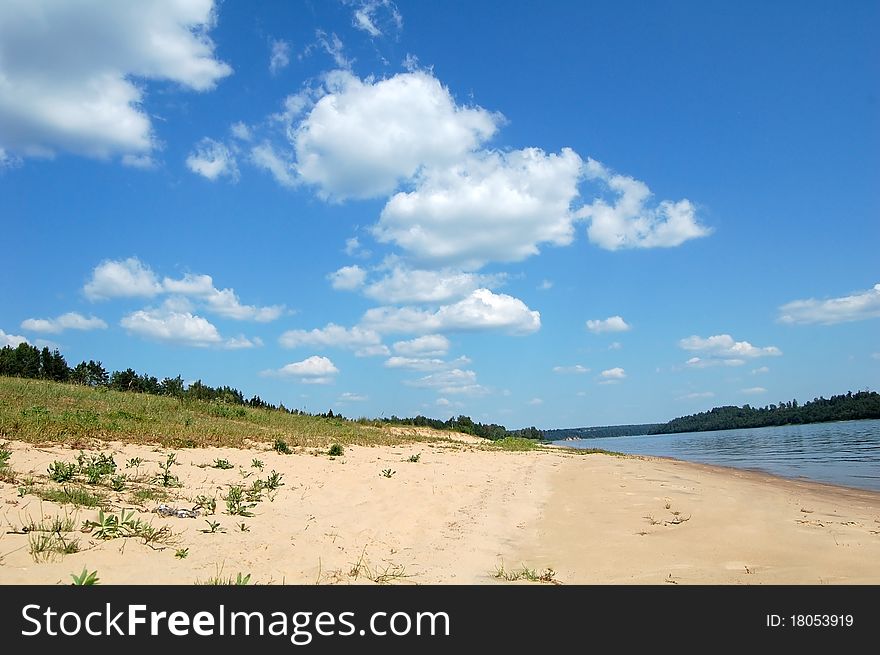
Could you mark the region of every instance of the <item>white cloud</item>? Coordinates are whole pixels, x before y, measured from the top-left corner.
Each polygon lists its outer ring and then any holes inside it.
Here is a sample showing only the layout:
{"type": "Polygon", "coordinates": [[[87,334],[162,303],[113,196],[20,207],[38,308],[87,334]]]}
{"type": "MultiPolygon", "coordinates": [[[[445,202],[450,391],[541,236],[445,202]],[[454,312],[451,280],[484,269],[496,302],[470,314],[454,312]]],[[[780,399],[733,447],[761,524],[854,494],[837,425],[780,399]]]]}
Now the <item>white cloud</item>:
{"type": "Polygon", "coordinates": [[[299,382],[309,384],[328,384],[334,381],[334,377],[339,371],[331,360],[322,356],[311,356],[304,360],[288,364],[277,370],[269,370],[261,372],[265,376],[292,377],[297,378],[299,382]]]}
{"type": "Polygon", "coordinates": [[[417,260],[459,264],[466,268],[477,268],[489,261],[516,262],[538,253],[540,244],[567,245],[572,242],[574,233],[571,203],[577,196],[582,160],[572,149],[565,148],[558,154],[546,154],[537,147],[508,152],[484,151],[463,157],[451,165],[429,167],[418,177],[415,190],[395,194],[385,206],[373,231],[379,242],[395,242],[417,260]]]}
{"type": "Polygon", "coordinates": [[[356,326],[349,328],[330,323],[323,328],[309,331],[303,330],[292,330],[284,332],[278,341],[283,347],[292,348],[304,346],[337,347],[342,348],[355,349],[381,345],[381,337],[376,331],[356,326]]]}
{"type": "Polygon", "coordinates": [[[411,178],[425,165],[447,165],[455,162],[494,134],[500,117],[483,109],[459,106],[437,79],[425,72],[402,73],[383,80],[362,80],[342,70],[332,72],[325,77],[323,93],[299,124],[289,126],[299,174],[304,181],[317,187],[320,197],[337,199],[377,197],[392,192],[400,182],[411,178]]]}
{"type": "Polygon", "coordinates": [[[387,29],[401,30],[403,23],[403,19],[396,5],[389,0],[362,0],[357,3],[354,11],[352,24],[356,28],[365,32],[375,38],[383,35],[383,30],[379,25],[387,29]]]}
{"type": "Polygon", "coordinates": [[[360,402],[368,400],[368,396],[361,394],[349,392],[343,392],[340,396],[337,402],[339,403],[352,402],[360,402]]]}
{"type": "Polygon", "coordinates": [[[610,332],[621,332],[630,330],[631,326],[621,317],[616,315],[606,319],[588,320],[586,324],[587,329],[596,334],[610,332]]]}
{"type": "Polygon", "coordinates": [[[441,370],[448,367],[447,363],[444,360],[435,358],[419,358],[396,356],[392,356],[386,360],[384,366],[387,368],[397,368],[421,371],[426,371],[441,370]]]}
{"type": "Polygon", "coordinates": [[[752,370],[751,373],[753,375],[764,374],[769,372],[770,368],[766,366],[762,366],[752,370]]]}
{"type": "Polygon", "coordinates": [[[157,164],[153,157],[145,154],[139,155],[128,153],[122,156],[121,162],[124,166],[144,170],[149,170],[155,168],[157,164]]]}
{"type": "Polygon", "coordinates": [[[145,95],[142,80],[171,81],[194,91],[208,91],[233,70],[214,56],[214,46],[207,34],[216,22],[212,0],[185,2],[174,0],[154,0],[131,3],[83,0],[76,2],[41,2],[25,1],[0,3],[0,148],[26,156],[51,156],[58,150],[101,158],[124,154],[147,155],[156,147],[151,121],[143,106],[145,95]]]}
{"type": "Polygon", "coordinates": [[[0,328],[0,348],[8,346],[14,348],[23,343],[27,343],[28,341],[24,336],[8,334],[0,328]]]}
{"type": "Polygon", "coordinates": [[[693,368],[707,368],[719,366],[729,366],[731,367],[744,365],[746,360],[735,358],[710,358],[706,359],[695,356],[686,361],[686,366],[693,368]]]}
{"type": "Polygon", "coordinates": [[[368,258],[372,252],[362,247],[357,237],[352,237],[347,239],[344,251],[347,255],[362,258],[368,258]]]}
{"type": "Polygon", "coordinates": [[[284,307],[279,305],[261,307],[242,304],[233,289],[229,288],[220,290],[214,287],[213,280],[210,275],[198,275],[187,273],[183,278],[175,280],[167,277],[163,280],[162,287],[165,292],[198,298],[204,302],[207,309],[212,312],[225,317],[237,320],[251,320],[259,322],[269,322],[277,319],[284,312],[284,307]]]}
{"type": "Polygon", "coordinates": [[[552,369],[554,373],[561,374],[583,374],[588,373],[590,369],[578,364],[571,366],[556,366],[552,369]]]}
{"type": "Polygon", "coordinates": [[[624,369],[619,367],[608,369],[601,372],[600,377],[607,381],[612,380],[621,380],[626,378],[626,374],[624,369]]]}
{"type": "Polygon", "coordinates": [[[700,352],[709,357],[721,359],[731,359],[736,360],[749,359],[767,356],[782,356],[781,350],[775,346],[757,347],[746,341],[736,342],[728,333],[704,338],[695,335],[679,340],[679,346],[684,350],[700,352]]]}
{"type": "Polygon", "coordinates": [[[234,182],[239,180],[239,172],[235,155],[227,146],[222,143],[209,138],[203,138],[196,146],[193,152],[189,154],[186,160],[187,167],[193,172],[203,176],[209,180],[214,181],[221,177],[228,177],[234,182]]]}
{"type": "Polygon", "coordinates": [[[535,406],[543,404],[543,399],[535,397],[531,399],[526,403],[531,406],[535,406]]]}
{"type": "Polygon", "coordinates": [[[386,303],[440,303],[463,298],[480,288],[494,288],[502,284],[506,276],[501,274],[483,275],[450,270],[421,270],[395,266],[391,272],[379,280],[371,283],[365,288],[364,293],[367,297],[386,303]]]}
{"type": "Polygon", "coordinates": [[[767,392],[767,389],[757,386],[755,387],[746,388],[741,390],[741,393],[746,394],[762,394],[767,392]]]}
{"type": "Polygon", "coordinates": [[[437,406],[446,407],[450,405],[451,404],[449,400],[445,398],[441,397],[436,400],[435,403],[437,406]]]}
{"type": "Polygon", "coordinates": [[[712,231],[698,222],[694,206],[686,199],[676,202],[665,200],[653,207],[646,205],[652,194],[646,184],[631,177],[613,173],[601,163],[589,158],[584,167],[583,172],[587,179],[596,180],[604,184],[617,196],[611,206],[600,198],[581,208],[577,213],[578,217],[590,220],[587,232],[590,240],[605,249],[668,247],[678,246],[688,240],[709,235],[712,231]]]}
{"type": "Polygon", "coordinates": [[[258,167],[268,171],[280,185],[287,187],[292,187],[297,184],[294,172],[294,164],[283,155],[278,153],[271,144],[265,142],[251,149],[250,158],[251,163],[258,167]]]}
{"type": "Polygon", "coordinates": [[[706,392],[694,392],[686,394],[677,398],[677,400],[689,400],[711,398],[715,396],[714,392],[708,391],[706,392]]]}
{"type": "Polygon", "coordinates": [[[252,140],[252,136],[250,128],[243,121],[238,121],[230,126],[230,131],[233,137],[241,141],[248,142],[252,140]]]}
{"type": "Polygon", "coordinates": [[[78,313],[73,312],[69,312],[52,319],[26,319],[21,324],[21,329],[46,333],[59,333],[67,329],[84,330],[82,331],[107,328],[107,324],[102,320],[93,316],[87,318],[78,313]]]}
{"type": "Polygon", "coordinates": [[[354,290],[362,287],[366,278],[366,271],[356,265],[342,267],[336,271],[327,275],[332,287],[337,290],[354,290]]]}
{"type": "Polygon", "coordinates": [[[487,389],[477,383],[476,373],[471,370],[456,369],[455,369],[430,374],[416,380],[411,380],[404,382],[409,386],[420,388],[428,388],[437,389],[441,394],[455,394],[482,395],[488,393],[487,389]]]}
{"type": "Polygon", "coordinates": [[[354,353],[356,357],[386,356],[390,356],[391,352],[384,344],[379,344],[377,345],[371,345],[358,348],[354,353]]]}
{"type": "Polygon", "coordinates": [[[529,334],[540,329],[540,313],[529,309],[521,300],[504,294],[495,294],[487,289],[478,289],[459,302],[442,306],[435,311],[425,310],[409,307],[381,307],[369,309],[364,315],[362,323],[379,332],[413,333],[436,332],[459,330],[503,329],[513,334],[529,334]]]}
{"type": "Polygon", "coordinates": [[[247,349],[263,346],[263,341],[259,337],[255,337],[252,339],[240,335],[240,336],[227,339],[223,344],[223,348],[230,350],[247,349]]]}
{"type": "Polygon", "coordinates": [[[395,342],[393,345],[394,351],[400,355],[407,356],[420,356],[424,357],[441,356],[445,355],[448,351],[450,347],[450,342],[445,336],[437,334],[429,334],[411,340],[395,342]]]}
{"type": "Polygon", "coordinates": [[[865,291],[859,291],[846,296],[822,300],[810,299],[793,301],[779,307],[780,316],[778,320],[783,323],[794,324],[819,324],[828,325],[880,317],[880,284],[875,284],[873,288],[865,291]]]}
{"type": "Polygon", "coordinates": [[[271,49],[269,65],[270,74],[275,75],[289,65],[290,61],[290,44],[283,40],[273,40],[271,44],[271,49]]]}
{"type": "Polygon", "coordinates": [[[622,349],[623,345],[619,342],[615,341],[616,342],[612,342],[608,347],[608,350],[618,350],[622,349]]]}
{"type": "Polygon", "coordinates": [[[216,327],[204,318],[187,312],[176,312],[165,309],[146,309],[136,311],[127,315],[120,320],[120,325],[130,332],[149,339],[176,344],[201,347],[222,345],[223,341],[216,327]]]}
{"type": "Polygon", "coordinates": [[[162,286],[151,269],[136,258],[133,257],[120,261],[106,260],[97,266],[93,271],[91,280],[85,285],[84,290],[86,297],[93,301],[119,297],[152,297],[162,292],[162,286]]]}
{"type": "Polygon", "coordinates": [[[553,282],[549,280],[545,279],[537,287],[538,290],[548,290],[552,288],[553,286],[553,282]]]}

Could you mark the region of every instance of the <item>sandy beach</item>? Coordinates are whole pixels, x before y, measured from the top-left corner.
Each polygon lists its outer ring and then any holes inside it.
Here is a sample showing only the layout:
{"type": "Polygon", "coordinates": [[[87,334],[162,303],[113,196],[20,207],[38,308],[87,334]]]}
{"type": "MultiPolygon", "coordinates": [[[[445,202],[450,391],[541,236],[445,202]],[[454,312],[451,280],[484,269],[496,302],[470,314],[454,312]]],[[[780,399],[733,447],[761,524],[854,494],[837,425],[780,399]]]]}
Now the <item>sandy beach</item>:
{"type": "Polygon", "coordinates": [[[98,518],[97,508],[76,507],[39,499],[33,489],[63,487],[46,479],[47,467],[55,460],[74,461],[79,451],[61,446],[41,447],[8,441],[15,481],[0,481],[0,584],[70,584],[72,572],[96,571],[101,584],[193,584],[250,574],[251,584],[509,584],[499,572],[521,584],[542,584],[520,576],[524,569],[560,584],[880,584],[880,495],[876,493],[783,479],[761,474],[655,458],[576,454],[557,448],[505,453],[464,437],[459,441],[416,442],[400,446],[347,446],[339,458],[306,448],[285,456],[256,443],[252,448],[179,449],[170,471],[182,486],[156,484],[156,475],[171,450],[111,442],[102,446],[131,480],[121,492],[100,486],[106,513],[128,511],[155,531],[167,528],[152,544],[137,536],[102,539],[81,526],[98,518]],[[53,517],[71,518],[64,542],[77,541],[78,553],[32,553],[33,544],[53,517]],[[226,499],[231,487],[251,488],[254,480],[266,480],[274,470],[283,484],[253,497],[252,516],[229,514],[226,499]],[[192,510],[199,496],[216,499],[216,510],[191,518],[156,514],[158,505],[192,510]],[[216,460],[227,460],[232,469],[214,468],[216,460]],[[133,457],[142,460],[135,468],[123,468],[133,457]],[[131,494],[139,489],[148,489],[137,499],[131,494]]]}

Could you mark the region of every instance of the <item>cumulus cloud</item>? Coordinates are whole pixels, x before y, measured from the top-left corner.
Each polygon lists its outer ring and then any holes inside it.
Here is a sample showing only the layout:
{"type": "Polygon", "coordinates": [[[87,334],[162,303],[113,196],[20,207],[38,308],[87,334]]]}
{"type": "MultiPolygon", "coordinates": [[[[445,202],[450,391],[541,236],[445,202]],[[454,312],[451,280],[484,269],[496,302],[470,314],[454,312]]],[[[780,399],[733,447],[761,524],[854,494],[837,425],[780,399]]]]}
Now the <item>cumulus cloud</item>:
{"type": "Polygon", "coordinates": [[[579,364],[569,366],[554,366],[552,370],[554,373],[561,374],[583,374],[587,373],[591,370],[579,364]]]}
{"type": "Polygon", "coordinates": [[[361,394],[349,392],[342,393],[337,401],[338,403],[355,402],[360,402],[368,400],[368,396],[361,394]]]}
{"type": "Polygon", "coordinates": [[[356,2],[352,18],[352,23],[355,28],[365,32],[373,38],[379,37],[390,30],[399,31],[403,25],[403,19],[396,5],[389,0],[363,0],[356,2]]]}
{"type": "Polygon", "coordinates": [[[602,384],[606,384],[618,382],[626,378],[626,374],[624,369],[619,367],[608,369],[601,372],[600,376],[602,384]]]}
{"type": "Polygon", "coordinates": [[[23,343],[27,343],[28,341],[24,336],[9,334],[0,329],[0,348],[8,346],[14,348],[23,343]]]}
{"type": "Polygon", "coordinates": [[[435,310],[425,310],[412,307],[380,307],[367,310],[362,319],[363,324],[379,332],[408,333],[440,332],[454,330],[462,331],[492,329],[503,329],[513,334],[529,334],[540,329],[540,313],[529,309],[521,300],[505,294],[495,294],[487,289],[477,289],[466,298],[456,303],[442,306],[435,310]]]}
{"type": "Polygon", "coordinates": [[[378,344],[376,345],[372,345],[366,346],[356,349],[354,353],[356,357],[386,356],[390,356],[391,353],[387,346],[383,344],[378,344]]]}
{"type": "Polygon", "coordinates": [[[483,109],[459,106],[437,79],[425,72],[402,73],[383,80],[362,80],[348,72],[339,70],[326,75],[322,94],[299,124],[289,126],[296,157],[296,168],[301,179],[316,188],[321,197],[334,199],[375,197],[390,194],[402,181],[413,177],[423,165],[451,165],[495,133],[500,117],[483,109]]]}
{"type": "Polygon", "coordinates": [[[84,287],[85,296],[93,301],[121,297],[152,297],[162,292],[162,286],[151,269],[136,258],[132,257],[123,260],[106,260],[97,266],[93,271],[91,279],[84,287]]]}
{"type": "Polygon", "coordinates": [[[366,276],[366,271],[357,265],[345,266],[332,273],[328,274],[327,278],[329,279],[333,288],[337,290],[355,290],[363,286],[366,276]]]}
{"type": "Polygon", "coordinates": [[[271,43],[271,48],[269,64],[269,70],[272,75],[275,75],[288,66],[290,62],[290,44],[283,40],[273,40],[271,43]]]}
{"type": "Polygon", "coordinates": [[[265,142],[252,148],[250,154],[250,160],[252,164],[269,172],[279,185],[287,187],[294,187],[297,183],[294,171],[294,164],[284,154],[280,154],[271,144],[265,142]]]}
{"type": "Polygon", "coordinates": [[[665,200],[653,207],[648,204],[652,194],[646,184],[631,177],[614,173],[599,162],[589,157],[583,169],[586,178],[604,184],[616,197],[612,205],[599,198],[577,211],[578,217],[589,220],[588,235],[591,241],[605,249],[668,247],[678,246],[688,240],[709,235],[712,231],[698,222],[694,205],[686,199],[675,202],[665,200]]]}
{"type": "Polygon", "coordinates": [[[409,380],[404,383],[409,386],[420,388],[428,388],[435,389],[442,394],[457,394],[480,395],[488,393],[487,389],[477,383],[476,373],[471,370],[464,370],[456,368],[431,374],[415,380],[409,380]]]}
{"type": "Polygon", "coordinates": [[[587,329],[596,334],[612,332],[621,332],[630,330],[631,326],[621,317],[616,315],[606,319],[596,320],[587,320],[586,325],[587,329]]]}
{"type": "Polygon", "coordinates": [[[47,333],[60,333],[67,329],[81,330],[84,331],[107,328],[107,324],[102,320],[93,316],[87,318],[78,313],[73,312],[69,312],[52,319],[36,319],[32,318],[24,320],[21,324],[22,329],[38,332],[47,333]]]}
{"type": "Polygon", "coordinates": [[[419,261],[460,264],[466,268],[477,268],[489,261],[516,262],[538,253],[540,244],[567,245],[572,242],[574,234],[571,204],[577,195],[582,161],[572,149],[565,148],[558,154],[547,154],[535,147],[507,152],[484,151],[464,157],[452,165],[429,167],[419,176],[414,190],[397,193],[387,202],[373,231],[379,242],[394,242],[419,261]]]}
{"type": "Polygon", "coordinates": [[[131,333],[153,340],[181,345],[201,347],[222,345],[223,341],[216,327],[204,318],[188,312],[177,312],[166,309],[145,309],[136,311],[125,316],[120,320],[120,325],[131,333]]]}
{"type": "Polygon", "coordinates": [[[706,359],[695,356],[686,361],[685,366],[692,368],[707,368],[719,366],[727,366],[731,367],[740,366],[746,364],[745,360],[737,358],[710,358],[706,359]]]}
{"type": "Polygon", "coordinates": [[[134,3],[109,3],[98,0],[83,0],[76,2],[8,2],[0,4],[0,148],[25,156],[52,156],[57,150],[101,158],[117,155],[148,155],[157,145],[150,118],[143,107],[144,87],[138,80],[170,81],[194,91],[208,91],[233,70],[215,57],[213,43],[207,34],[214,25],[214,3],[210,0],[183,2],[176,0],[146,0],[134,3]]]}
{"type": "Polygon", "coordinates": [[[330,359],[322,356],[311,356],[304,360],[288,364],[279,369],[263,371],[263,376],[273,376],[295,378],[301,383],[312,384],[328,384],[332,382],[339,370],[330,359]]]}
{"type": "Polygon", "coordinates": [[[186,160],[186,165],[192,172],[201,175],[209,180],[214,181],[221,177],[228,177],[233,181],[239,181],[239,172],[235,155],[227,146],[222,143],[209,138],[203,138],[189,155],[186,160]]]}
{"type": "Polygon", "coordinates": [[[310,331],[302,330],[292,330],[284,332],[278,341],[283,347],[291,348],[307,346],[334,347],[352,349],[358,349],[381,345],[381,337],[376,331],[356,326],[349,328],[330,323],[323,328],[317,328],[310,331]]]}
{"type": "Polygon", "coordinates": [[[231,125],[230,130],[233,137],[238,140],[248,142],[252,140],[252,136],[250,128],[243,121],[239,121],[231,125]]]}
{"type": "Polygon", "coordinates": [[[435,356],[442,356],[446,354],[450,347],[450,342],[445,336],[437,334],[431,334],[408,340],[394,342],[393,347],[394,351],[400,355],[413,357],[414,356],[428,357],[435,356]]]}
{"type": "Polygon", "coordinates": [[[503,283],[506,276],[500,274],[484,275],[451,270],[425,270],[411,269],[401,266],[395,266],[392,271],[380,279],[369,284],[364,290],[364,296],[386,303],[441,303],[463,298],[480,288],[495,288],[503,283]]]}
{"type": "Polygon", "coordinates": [[[871,289],[864,291],[858,291],[846,296],[820,300],[814,299],[796,300],[783,305],[779,309],[779,322],[793,324],[817,324],[828,325],[880,317],[880,282],[871,289]]]}
{"type": "Polygon", "coordinates": [[[387,359],[384,365],[387,368],[407,369],[421,371],[432,371],[453,368],[459,368],[472,362],[470,359],[464,356],[458,358],[452,361],[447,361],[437,358],[392,356],[387,359]]]}
{"type": "Polygon", "coordinates": [[[781,350],[775,346],[757,347],[746,341],[736,342],[728,333],[704,338],[695,335],[680,340],[679,345],[683,350],[700,352],[709,357],[720,359],[732,359],[736,360],[749,359],[768,356],[782,356],[781,350]]]}
{"type": "Polygon", "coordinates": [[[752,370],[751,373],[753,375],[764,374],[769,372],[770,368],[766,366],[762,366],[752,370]]]}
{"type": "Polygon", "coordinates": [[[347,255],[362,258],[368,258],[372,252],[362,247],[358,238],[356,236],[346,239],[344,251],[347,255]]]}
{"type": "Polygon", "coordinates": [[[216,289],[212,276],[186,273],[181,279],[165,277],[161,282],[151,268],[135,257],[122,260],[107,260],[98,265],[93,271],[91,280],[84,287],[84,294],[93,301],[121,297],[151,297],[161,294],[174,294],[169,300],[177,311],[189,311],[190,305],[188,298],[199,300],[208,311],[231,319],[267,322],[277,319],[285,309],[282,305],[264,306],[243,305],[232,288],[216,289]]]}

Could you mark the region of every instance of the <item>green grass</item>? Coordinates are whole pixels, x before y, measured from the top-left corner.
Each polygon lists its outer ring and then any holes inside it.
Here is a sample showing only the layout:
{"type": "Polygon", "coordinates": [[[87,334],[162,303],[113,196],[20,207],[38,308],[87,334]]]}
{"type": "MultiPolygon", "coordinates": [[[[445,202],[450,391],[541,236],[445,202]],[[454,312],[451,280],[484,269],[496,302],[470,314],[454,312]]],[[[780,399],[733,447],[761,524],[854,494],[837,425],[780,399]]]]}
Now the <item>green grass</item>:
{"type": "Polygon", "coordinates": [[[536,449],[540,447],[538,443],[534,440],[520,437],[505,437],[494,442],[494,446],[505,451],[528,451],[536,449]]]}
{"type": "Polygon", "coordinates": [[[414,441],[415,437],[395,433],[388,429],[353,421],[289,414],[280,411],[236,406],[224,406],[208,402],[179,400],[175,398],[86,387],[40,380],[0,377],[0,436],[35,444],[72,443],[87,445],[94,440],[117,440],[129,443],[159,444],[169,448],[194,447],[243,447],[251,440],[271,445],[281,441],[289,447],[328,448],[331,444],[392,445],[414,441]]]}
{"type": "Polygon", "coordinates": [[[523,564],[521,568],[511,571],[505,570],[503,563],[496,568],[494,575],[495,578],[510,582],[514,581],[525,580],[532,582],[537,582],[559,584],[559,581],[555,579],[556,573],[552,568],[548,568],[541,572],[534,569],[530,569],[523,564]]]}
{"type": "Polygon", "coordinates": [[[29,535],[29,552],[36,562],[52,561],[56,557],[79,552],[79,544],[78,539],[69,539],[64,537],[61,532],[38,532],[29,535]]]}
{"type": "Polygon", "coordinates": [[[60,489],[54,488],[46,488],[34,489],[35,495],[44,500],[54,502],[60,504],[72,504],[77,506],[92,507],[98,507],[104,503],[104,498],[79,487],[66,486],[60,489]]]}
{"type": "Polygon", "coordinates": [[[129,500],[134,504],[143,505],[150,501],[164,501],[170,499],[172,495],[163,489],[147,487],[134,490],[129,496],[129,500]]]}

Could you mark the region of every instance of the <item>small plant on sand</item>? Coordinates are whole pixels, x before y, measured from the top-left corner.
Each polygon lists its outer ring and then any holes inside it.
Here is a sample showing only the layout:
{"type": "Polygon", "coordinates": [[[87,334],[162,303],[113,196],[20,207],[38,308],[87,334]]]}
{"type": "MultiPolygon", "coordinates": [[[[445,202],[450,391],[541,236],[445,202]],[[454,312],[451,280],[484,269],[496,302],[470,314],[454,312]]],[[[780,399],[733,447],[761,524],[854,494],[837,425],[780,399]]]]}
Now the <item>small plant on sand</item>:
{"type": "Polygon", "coordinates": [[[281,454],[292,454],[292,451],[286,441],[280,438],[277,438],[274,443],[273,448],[275,451],[281,454]]]}
{"type": "Polygon", "coordinates": [[[212,466],[214,468],[225,470],[231,469],[235,467],[226,459],[216,458],[212,466]]]}
{"type": "Polygon", "coordinates": [[[143,462],[142,458],[138,457],[134,457],[129,459],[126,463],[125,468],[133,468],[137,469],[143,462]]]}
{"type": "Polygon", "coordinates": [[[208,529],[202,529],[201,532],[209,534],[213,534],[218,532],[225,532],[225,529],[221,528],[219,522],[213,521],[208,521],[206,518],[206,523],[209,525],[208,529]]]}
{"type": "Polygon", "coordinates": [[[343,455],[344,451],[342,446],[338,443],[334,443],[329,447],[328,451],[328,455],[332,457],[338,457],[343,455]]]}
{"type": "Polygon", "coordinates": [[[263,480],[258,479],[254,480],[250,488],[245,489],[245,495],[248,502],[255,504],[262,501],[262,494],[265,487],[265,484],[263,480]]]}
{"type": "Polygon", "coordinates": [[[124,490],[127,481],[127,477],[123,474],[111,477],[109,485],[113,491],[120,492],[124,490]]]}
{"type": "Polygon", "coordinates": [[[171,453],[167,455],[165,463],[159,463],[160,471],[157,477],[158,482],[164,487],[174,486],[175,487],[181,486],[178,477],[171,473],[171,467],[176,464],[176,453],[171,453]]]}
{"type": "Polygon", "coordinates": [[[284,475],[278,473],[273,469],[264,482],[264,486],[270,491],[274,491],[285,484],[281,480],[284,475]]]}
{"type": "Polygon", "coordinates": [[[117,466],[112,455],[108,455],[102,452],[97,455],[87,455],[81,450],[77,460],[78,471],[85,476],[89,484],[98,484],[103,476],[115,473],[117,466]]]}
{"type": "Polygon", "coordinates": [[[4,469],[8,466],[8,462],[11,455],[11,450],[8,449],[8,444],[3,442],[0,446],[0,469],[4,469]]]}
{"type": "Polygon", "coordinates": [[[397,472],[389,468],[388,468],[381,471],[380,476],[387,478],[390,478],[397,472]]]}
{"type": "Polygon", "coordinates": [[[264,468],[264,464],[261,460],[254,458],[251,463],[251,467],[257,469],[262,472],[264,468]]]}
{"type": "Polygon", "coordinates": [[[60,531],[47,533],[32,533],[29,537],[29,551],[36,562],[47,561],[52,559],[57,555],[64,555],[79,552],[79,543],[77,539],[67,540],[60,531]]]}
{"type": "Polygon", "coordinates": [[[95,585],[99,583],[99,579],[97,576],[97,570],[90,572],[89,573],[85,567],[79,575],[71,574],[73,581],[72,585],[82,586],[91,585],[95,585]]]}
{"type": "Polygon", "coordinates": [[[99,505],[103,502],[103,498],[79,487],[64,486],[62,489],[42,489],[35,491],[36,495],[42,499],[61,504],[71,504],[79,506],[94,507],[99,505]]]}
{"type": "Polygon", "coordinates": [[[239,530],[241,532],[250,532],[250,529],[245,523],[241,522],[243,523],[238,524],[239,530]]]}
{"type": "Polygon", "coordinates": [[[204,510],[206,514],[210,515],[215,513],[216,509],[216,498],[205,495],[198,495],[195,500],[195,508],[204,510]]]}
{"type": "Polygon", "coordinates": [[[139,521],[134,520],[134,511],[127,512],[123,509],[119,516],[112,514],[105,514],[102,508],[99,512],[97,521],[85,521],[83,525],[83,530],[91,533],[96,539],[108,540],[132,535],[137,528],[139,521]]]}
{"type": "Polygon", "coordinates": [[[189,548],[180,548],[175,551],[175,558],[180,559],[185,559],[188,555],[189,548]]]}
{"type": "Polygon", "coordinates": [[[256,503],[250,503],[245,500],[244,491],[242,487],[234,485],[229,488],[228,494],[224,497],[227,507],[227,513],[231,515],[236,515],[249,517],[254,515],[250,510],[256,503]]]}
{"type": "Polygon", "coordinates": [[[220,571],[216,576],[210,578],[203,583],[197,583],[200,584],[218,586],[245,586],[250,584],[251,575],[249,574],[243,575],[240,571],[235,578],[229,577],[223,578],[220,571]]]}
{"type": "Polygon", "coordinates": [[[56,460],[47,468],[50,479],[56,482],[63,483],[72,480],[77,471],[77,466],[73,463],[67,463],[56,460]]]}
{"type": "Polygon", "coordinates": [[[497,579],[501,579],[507,581],[512,581],[527,580],[533,582],[560,584],[556,577],[556,573],[552,568],[548,568],[540,573],[534,569],[529,569],[523,564],[520,569],[512,571],[506,570],[502,562],[496,569],[494,576],[497,579]]]}
{"type": "Polygon", "coordinates": [[[404,461],[407,461],[405,462],[415,463],[419,462],[420,458],[420,453],[417,454],[413,455],[412,455],[404,461]]]}

